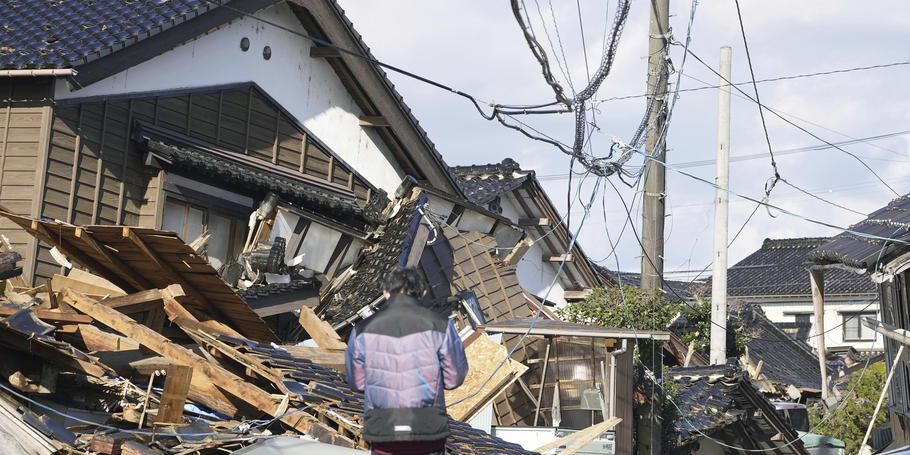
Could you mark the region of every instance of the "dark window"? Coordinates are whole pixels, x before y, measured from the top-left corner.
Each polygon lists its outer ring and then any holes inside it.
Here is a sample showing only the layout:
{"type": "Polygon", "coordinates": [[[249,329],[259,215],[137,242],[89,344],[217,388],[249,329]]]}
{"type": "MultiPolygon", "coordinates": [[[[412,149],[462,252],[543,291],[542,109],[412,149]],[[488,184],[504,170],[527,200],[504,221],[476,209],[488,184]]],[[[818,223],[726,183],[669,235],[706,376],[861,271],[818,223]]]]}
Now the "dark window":
{"type": "Polygon", "coordinates": [[[809,313],[802,314],[793,314],[794,322],[798,324],[805,324],[812,325],[812,318],[813,314],[809,313]]]}
{"type": "Polygon", "coordinates": [[[854,313],[842,313],[843,323],[843,337],[844,341],[870,341],[875,339],[875,331],[862,324],[862,318],[867,317],[876,317],[876,313],[872,312],[856,312],[854,313]]]}

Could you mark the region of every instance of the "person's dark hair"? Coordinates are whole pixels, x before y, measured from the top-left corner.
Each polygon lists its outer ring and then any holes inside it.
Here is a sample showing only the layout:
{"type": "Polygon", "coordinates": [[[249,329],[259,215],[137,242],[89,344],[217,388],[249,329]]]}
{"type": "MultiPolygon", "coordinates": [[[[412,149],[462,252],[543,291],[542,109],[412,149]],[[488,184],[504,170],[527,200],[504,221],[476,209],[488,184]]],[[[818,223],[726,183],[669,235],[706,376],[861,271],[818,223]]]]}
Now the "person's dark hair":
{"type": "Polygon", "coordinates": [[[403,294],[418,299],[422,298],[426,291],[426,285],[422,276],[414,268],[403,268],[392,271],[385,279],[383,285],[384,291],[394,294],[403,294]]]}

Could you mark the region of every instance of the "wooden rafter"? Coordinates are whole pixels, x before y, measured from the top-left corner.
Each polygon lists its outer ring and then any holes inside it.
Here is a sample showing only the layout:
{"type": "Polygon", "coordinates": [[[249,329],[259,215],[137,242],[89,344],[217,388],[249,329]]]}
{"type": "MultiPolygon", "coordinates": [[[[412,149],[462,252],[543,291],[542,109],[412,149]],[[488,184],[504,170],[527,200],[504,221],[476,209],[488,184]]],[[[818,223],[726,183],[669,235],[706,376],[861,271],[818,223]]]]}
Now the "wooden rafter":
{"type": "Polygon", "coordinates": [[[93,238],[90,232],[81,227],[75,229],[75,237],[79,239],[95,251],[109,267],[109,270],[128,283],[136,289],[150,288],[149,284],[142,279],[134,276],[129,273],[129,268],[118,258],[112,255],[93,238]]]}

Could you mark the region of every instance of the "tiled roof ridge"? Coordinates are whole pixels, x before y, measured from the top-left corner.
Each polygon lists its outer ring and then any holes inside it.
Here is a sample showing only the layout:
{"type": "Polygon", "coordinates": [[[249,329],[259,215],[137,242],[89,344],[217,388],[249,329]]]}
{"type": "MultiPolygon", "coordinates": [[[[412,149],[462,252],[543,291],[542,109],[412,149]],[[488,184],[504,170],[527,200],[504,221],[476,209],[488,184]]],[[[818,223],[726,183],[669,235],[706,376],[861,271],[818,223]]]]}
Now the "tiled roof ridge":
{"type": "Polygon", "coordinates": [[[831,237],[798,237],[794,238],[781,238],[777,239],[767,238],[763,240],[762,249],[766,249],[799,248],[815,248],[831,240],[831,237]]]}
{"type": "Polygon", "coordinates": [[[511,158],[505,158],[499,163],[478,164],[453,166],[449,169],[459,178],[468,178],[478,176],[483,176],[493,174],[512,174],[519,172],[533,173],[535,171],[527,171],[523,170],[518,162],[511,158]]]}

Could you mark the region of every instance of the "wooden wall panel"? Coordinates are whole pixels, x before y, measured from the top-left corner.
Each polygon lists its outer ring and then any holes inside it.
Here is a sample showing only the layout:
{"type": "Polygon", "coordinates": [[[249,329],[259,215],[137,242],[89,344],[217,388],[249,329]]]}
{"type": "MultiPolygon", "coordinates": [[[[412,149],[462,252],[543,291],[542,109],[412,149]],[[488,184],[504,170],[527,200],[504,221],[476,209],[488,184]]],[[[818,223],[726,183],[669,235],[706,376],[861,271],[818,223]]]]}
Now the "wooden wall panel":
{"type": "MultiPolygon", "coordinates": [[[[53,88],[51,79],[27,78],[6,78],[0,81],[0,204],[14,213],[33,216],[41,203],[38,189],[44,184],[49,144],[48,139],[53,109],[50,98],[53,88]]],[[[30,280],[34,273],[38,242],[4,218],[0,222],[0,235],[6,236],[12,245],[25,259],[22,264],[26,278],[30,280]]]]}
{"type": "MultiPolygon", "coordinates": [[[[371,187],[346,165],[338,161],[265,96],[252,86],[179,94],[62,102],[56,107],[23,108],[0,105],[0,201],[19,213],[53,218],[76,224],[119,224],[159,227],[165,174],[145,165],[143,153],[131,142],[131,126],[138,120],[207,142],[226,150],[255,157],[327,182],[352,189],[361,203],[368,201],[371,187]],[[38,167],[43,190],[35,191],[36,171],[38,167]],[[40,143],[41,136],[45,137],[43,150],[40,143]]],[[[31,247],[36,280],[47,278],[60,270],[46,248],[31,247]]],[[[0,222],[0,233],[11,232],[12,227],[0,222]]],[[[16,239],[29,240],[16,233],[16,239]]]]}

